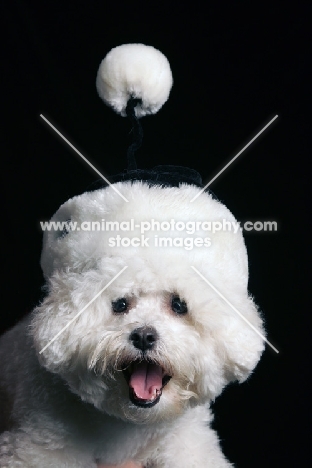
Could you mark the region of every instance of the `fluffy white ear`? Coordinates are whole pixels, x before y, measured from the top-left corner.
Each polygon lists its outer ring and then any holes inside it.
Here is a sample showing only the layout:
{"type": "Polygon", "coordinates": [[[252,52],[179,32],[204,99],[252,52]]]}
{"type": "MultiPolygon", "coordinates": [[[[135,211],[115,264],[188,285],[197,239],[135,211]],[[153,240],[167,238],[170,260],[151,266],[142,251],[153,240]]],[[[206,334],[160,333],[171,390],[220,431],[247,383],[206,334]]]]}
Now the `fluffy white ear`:
{"type": "Polygon", "coordinates": [[[96,85],[100,97],[119,114],[126,116],[126,108],[128,100],[132,97],[142,100],[135,108],[136,116],[141,117],[147,114],[152,114],[157,112],[167,100],[173,83],[172,75],[169,63],[166,57],[158,50],[151,46],[147,46],[142,44],[126,44],[114,48],[108,53],[101,63],[97,74],[96,85]]]}
{"type": "Polygon", "coordinates": [[[264,349],[264,340],[260,335],[265,336],[265,332],[263,329],[263,323],[256,306],[251,298],[248,298],[245,304],[241,303],[239,312],[247,319],[248,323],[246,323],[233,309],[231,319],[227,321],[227,325],[222,330],[220,338],[222,340],[225,351],[225,376],[228,381],[233,381],[238,380],[240,383],[246,380],[257,364],[264,349]]]}

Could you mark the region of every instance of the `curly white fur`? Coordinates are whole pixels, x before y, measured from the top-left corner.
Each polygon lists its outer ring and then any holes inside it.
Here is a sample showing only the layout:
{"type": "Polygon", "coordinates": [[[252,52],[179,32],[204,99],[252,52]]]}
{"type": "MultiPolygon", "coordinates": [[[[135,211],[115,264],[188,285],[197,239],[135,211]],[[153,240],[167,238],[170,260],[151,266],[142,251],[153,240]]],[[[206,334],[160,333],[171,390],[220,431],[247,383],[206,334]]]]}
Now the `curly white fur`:
{"type": "Polygon", "coordinates": [[[151,46],[147,46],[142,44],[126,44],[114,48],[108,53],[101,63],[98,72],[96,82],[96,86],[100,97],[119,114],[125,116],[127,103],[130,97],[141,99],[141,103],[136,106],[135,111],[137,117],[142,117],[148,114],[152,114],[156,113],[168,99],[173,82],[172,74],[168,60],[160,51],[151,46]]]}
{"type": "MultiPolygon", "coordinates": [[[[10,399],[11,409],[7,430],[0,437],[0,467],[85,468],[95,467],[97,461],[115,464],[130,460],[157,468],[218,468],[230,466],[220,449],[217,437],[210,427],[209,402],[215,398],[231,380],[244,381],[254,368],[263,350],[263,341],[190,267],[195,266],[240,312],[262,334],[262,322],[256,307],[247,290],[248,270],[246,251],[241,232],[233,231],[210,233],[211,247],[195,247],[188,251],[182,248],[157,248],[151,241],[149,247],[109,247],[109,238],[116,232],[75,230],[64,236],[52,231],[45,233],[41,264],[47,281],[47,296],[30,316],[0,339],[0,391],[10,399]],[[150,408],[137,407],[129,398],[129,387],[122,371],[126,363],[142,359],[142,351],[134,346],[130,338],[131,332],[141,327],[152,327],[158,332],[155,347],[145,352],[145,357],[165,369],[172,378],[163,389],[159,402],[150,408]],[[188,306],[188,314],[179,316],[169,307],[172,294],[180,295],[188,306]],[[128,268],[75,320],[77,314],[124,266],[128,268]],[[129,309],[123,314],[112,313],[112,302],[121,297],[129,298],[129,309]],[[44,352],[39,353],[73,318],[72,322],[44,352]]],[[[118,189],[130,202],[125,203],[111,187],[77,196],[63,204],[51,220],[58,221],[122,221],[135,217],[137,224],[147,219],[188,221],[235,220],[227,208],[205,192],[191,204],[190,200],[198,193],[199,188],[183,185],[178,188],[162,188],[129,182],[116,184],[118,189]]],[[[128,237],[140,235],[137,230],[122,233],[128,237]]],[[[148,232],[150,239],[160,233],[148,232]]]]}

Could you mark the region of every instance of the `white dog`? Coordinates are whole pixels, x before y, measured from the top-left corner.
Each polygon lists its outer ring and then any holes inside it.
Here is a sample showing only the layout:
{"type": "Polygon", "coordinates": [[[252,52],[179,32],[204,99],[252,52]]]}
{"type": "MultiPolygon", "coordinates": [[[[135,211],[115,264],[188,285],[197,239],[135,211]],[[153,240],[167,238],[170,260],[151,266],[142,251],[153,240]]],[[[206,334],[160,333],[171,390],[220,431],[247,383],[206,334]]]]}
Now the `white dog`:
{"type": "MultiPolygon", "coordinates": [[[[61,206],[51,221],[62,223],[64,229],[45,231],[41,264],[46,280],[46,297],[30,316],[0,339],[0,468],[95,468],[97,464],[119,464],[131,460],[147,468],[218,468],[230,466],[220,450],[217,437],[210,426],[209,404],[230,381],[245,381],[258,361],[264,348],[262,322],[255,305],[247,290],[248,268],[246,251],[241,231],[234,228],[236,221],[227,208],[201,189],[193,174],[185,176],[187,170],[170,166],[154,171],[131,171],[110,186],[75,197],[61,206]]],[[[134,44],[113,49],[100,66],[97,83],[101,97],[123,115],[128,114],[136,124],[138,117],[157,111],[168,97],[172,83],[170,67],[165,57],[152,47],[134,44]]],[[[128,158],[133,167],[133,151],[128,158]]]]}
{"type": "Polygon", "coordinates": [[[75,221],[79,227],[86,221],[115,221],[115,230],[134,216],[136,227],[131,231],[94,231],[46,232],[41,263],[47,282],[47,296],[30,316],[2,337],[0,342],[1,390],[11,404],[7,431],[0,436],[0,467],[83,468],[95,467],[97,462],[117,464],[130,459],[147,467],[186,468],[230,466],[221,452],[217,437],[210,427],[209,402],[217,396],[229,381],[245,380],[257,363],[263,349],[263,340],[216,292],[222,294],[260,333],[262,323],[254,303],[247,293],[248,265],[242,233],[233,230],[209,232],[209,247],[197,240],[208,236],[202,229],[204,221],[236,221],[226,207],[204,192],[193,203],[189,202],[199,191],[198,187],[185,184],[178,187],[161,187],[138,181],[117,183],[115,187],[127,199],[128,204],[110,187],[87,193],[67,201],[53,217],[53,221],[75,221]],[[124,247],[111,240],[117,238],[141,240],[140,227],[149,220],[160,221],[199,222],[193,249],[186,249],[184,241],[193,237],[185,231],[166,231],[166,238],[179,239],[180,247],[159,247],[159,238],[165,234],[156,230],[147,232],[142,245],[124,247]],[[207,279],[214,289],[202,279],[207,279]]]}

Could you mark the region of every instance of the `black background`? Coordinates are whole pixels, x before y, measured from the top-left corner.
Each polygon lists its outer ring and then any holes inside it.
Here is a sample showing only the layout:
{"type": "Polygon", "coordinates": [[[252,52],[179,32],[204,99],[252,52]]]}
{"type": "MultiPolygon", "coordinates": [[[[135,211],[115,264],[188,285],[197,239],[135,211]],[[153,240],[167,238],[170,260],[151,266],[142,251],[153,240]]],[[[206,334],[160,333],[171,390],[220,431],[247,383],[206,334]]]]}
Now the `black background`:
{"type": "Polygon", "coordinates": [[[239,220],[278,220],[278,233],[246,233],[250,265],[250,290],[264,313],[269,340],[281,351],[277,356],[268,346],[254,375],[244,384],[230,386],[215,403],[215,423],[226,455],[238,467],[298,466],[300,459],[306,467],[310,453],[307,397],[310,372],[310,350],[308,259],[310,253],[307,192],[309,166],[308,141],[310,82],[309,32],[311,21],[308,3],[212,2],[187,2],[185,7],[179,2],[128,2],[20,1],[12,0],[5,5],[2,15],[4,33],[2,72],[4,82],[1,89],[4,139],[1,152],[2,250],[2,294],[1,331],[11,326],[38,302],[43,281],[39,265],[42,235],[38,221],[49,219],[59,206],[69,198],[84,191],[98,176],[64,143],[47,126],[38,115],[43,114],[107,177],[125,169],[130,124],[103,104],[96,94],[95,77],[100,61],[111,48],[122,43],[141,42],[159,48],[169,58],[174,78],[174,85],[169,100],[157,115],[143,119],[144,145],[138,154],[139,166],[150,168],[157,164],[187,165],[198,170],[206,183],[275,115],[280,117],[210,187],[239,220]]]}

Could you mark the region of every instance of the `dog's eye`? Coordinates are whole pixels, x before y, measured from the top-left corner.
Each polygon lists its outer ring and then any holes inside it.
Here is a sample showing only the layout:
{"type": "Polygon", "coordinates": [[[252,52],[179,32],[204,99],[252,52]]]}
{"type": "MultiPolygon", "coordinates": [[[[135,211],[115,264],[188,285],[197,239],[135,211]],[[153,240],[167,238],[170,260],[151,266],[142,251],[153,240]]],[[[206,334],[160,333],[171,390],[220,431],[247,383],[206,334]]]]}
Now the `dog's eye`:
{"type": "Polygon", "coordinates": [[[126,311],[127,311],[129,305],[127,299],[125,298],[120,298],[115,301],[112,302],[112,307],[114,312],[117,313],[122,313],[126,311]]]}
{"type": "Polygon", "coordinates": [[[182,315],[186,314],[188,310],[185,301],[181,300],[179,296],[173,296],[171,302],[171,307],[174,312],[180,315],[182,315]]]}

